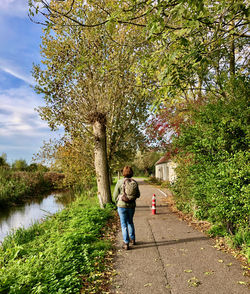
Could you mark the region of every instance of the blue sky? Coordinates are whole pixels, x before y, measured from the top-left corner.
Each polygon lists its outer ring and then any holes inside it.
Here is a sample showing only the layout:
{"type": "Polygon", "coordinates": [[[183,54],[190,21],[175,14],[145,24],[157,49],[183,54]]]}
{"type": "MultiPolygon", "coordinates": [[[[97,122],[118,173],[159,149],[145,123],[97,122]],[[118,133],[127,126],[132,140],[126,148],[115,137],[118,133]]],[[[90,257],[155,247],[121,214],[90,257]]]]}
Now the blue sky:
{"type": "Polygon", "coordinates": [[[28,17],[28,0],[0,0],[0,98],[0,155],[7,152],[7,161],[10,163],[17,159],[25,159],[29,164],[34,154],[38,152],[44,141],[56,136],[56,134],[50,131],[46,123],[40,119],[39,115],[34,109],[38,106],[44,105],[43,99],[35,93],[31,86],[35,83],[32,77],[31,72],[33,63],[40,63],[40,51],[39,47],[41,42],[40,38],[42,31],[42,27],[31,22],[28,17]]]}

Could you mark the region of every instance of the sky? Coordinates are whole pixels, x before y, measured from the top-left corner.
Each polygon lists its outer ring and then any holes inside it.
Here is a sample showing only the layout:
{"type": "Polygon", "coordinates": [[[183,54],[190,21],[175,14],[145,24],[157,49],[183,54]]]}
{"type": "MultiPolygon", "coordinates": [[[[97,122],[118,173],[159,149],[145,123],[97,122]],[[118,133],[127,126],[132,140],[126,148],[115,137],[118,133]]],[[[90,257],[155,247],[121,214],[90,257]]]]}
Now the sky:
{"type": "Polygon", "coordinates": [[[31,73],[33,64],[41,63],[40,50],[42,27],[30,21],[28,14],[28,0],[0,0],[0,157],[3,153],[7,153],[7,162],[12,163],[18,159],[24,159],[31,164],[33,155],[37,153],[42,146],[44,141],[58,137],[55,132],[51,132],[46,122],[41,120],[38,113],[35,108],[44,105],[43,98],[36,94],[32,86],[36,85],[31,73]]]}

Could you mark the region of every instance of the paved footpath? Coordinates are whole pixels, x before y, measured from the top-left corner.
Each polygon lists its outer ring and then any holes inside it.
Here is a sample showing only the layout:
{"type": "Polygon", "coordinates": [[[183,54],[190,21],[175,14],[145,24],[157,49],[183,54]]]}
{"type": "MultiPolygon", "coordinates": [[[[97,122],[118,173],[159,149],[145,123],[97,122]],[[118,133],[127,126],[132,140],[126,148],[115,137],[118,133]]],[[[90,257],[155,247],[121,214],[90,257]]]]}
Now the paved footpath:
{"type": "Polygon", "coordinates": [[[249,282],[249,279],[243,275],[243,271],[239,262],[229,254],[219,251],[214,248],[214,242],[202,233],[192,228],[185,222],[179,220],[178,216],[170,211],[167,206],[162,200],[164,197],[158,189],[143,182],[139,182],[141,194],[141,198],[137,200],[137,206],[134,220],[135,224],[137,245],[131,246],[131,250],[127,251],[121,250],[122,240],[121,231],[118,235],[117,240],[118,251],[115,263],[115,268],[117,274],[112,284],[112,293],[129,294],[158,294],[162,293],[181,294],[195,293],[202,294],[249,294],[250,290],[244,283],[249,282]],[[157,198],[157,215],[151,215],[151,204],[153,192],[157,198]]]}

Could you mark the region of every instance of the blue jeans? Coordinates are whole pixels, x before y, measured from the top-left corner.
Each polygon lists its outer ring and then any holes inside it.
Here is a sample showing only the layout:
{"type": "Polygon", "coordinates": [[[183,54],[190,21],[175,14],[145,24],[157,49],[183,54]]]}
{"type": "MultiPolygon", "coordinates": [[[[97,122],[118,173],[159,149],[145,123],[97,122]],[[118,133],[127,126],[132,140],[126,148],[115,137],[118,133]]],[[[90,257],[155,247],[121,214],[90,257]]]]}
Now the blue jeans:
{"type": "Polygon", "coordinates": [[[129,242],[129,236],[131,240],[135,240],[135,230],[133,221],[133,217],[135,212],[135,208],[126,208],[118,207],[118,213],[120,218],[122,233],[123,239],[126,244],[130,243],[129,242]]]}

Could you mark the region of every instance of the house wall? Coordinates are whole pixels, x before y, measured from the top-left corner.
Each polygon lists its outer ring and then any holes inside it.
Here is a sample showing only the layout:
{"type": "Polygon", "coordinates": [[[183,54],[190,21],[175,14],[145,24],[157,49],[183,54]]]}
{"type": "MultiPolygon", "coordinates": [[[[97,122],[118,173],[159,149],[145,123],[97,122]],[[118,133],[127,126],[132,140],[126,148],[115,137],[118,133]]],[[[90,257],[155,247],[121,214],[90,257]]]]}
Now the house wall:
{"type": "Polygon", "coordinates": [[[176,176],[175,169],[176,165],[174,162],[170,161],[166,163],[157,164],[155,167],[155,177],[164,181],[168,181],[172,182],[175,180],[176,176]]]}
{"type": "Polygon", "coordinates": [[[156,178],[161,179],[165,181],[167,178],[167,164],[165,163],[160,164],[156,165],[155,170],[155,174],[156,178]]]}
{"type": "Polygon", "coordinates": [[[176,176],[175,169],[177,165],[172,161],[168,162],[167,164],[169,171],[168,179],[170,182],[174,182],[176,178],[176,176]]]}

